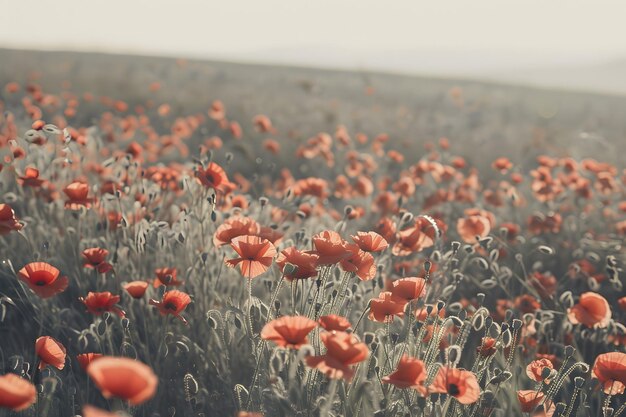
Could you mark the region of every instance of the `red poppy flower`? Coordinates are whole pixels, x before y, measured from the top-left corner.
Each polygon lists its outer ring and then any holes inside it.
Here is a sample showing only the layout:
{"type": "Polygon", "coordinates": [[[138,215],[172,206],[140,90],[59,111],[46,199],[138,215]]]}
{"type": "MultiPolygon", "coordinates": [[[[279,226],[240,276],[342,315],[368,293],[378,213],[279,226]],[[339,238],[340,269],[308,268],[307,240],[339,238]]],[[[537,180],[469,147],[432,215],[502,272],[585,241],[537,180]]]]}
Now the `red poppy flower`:
{"type": "MultiPolygon", "coordinates": [[[[545,410],[546,404],[543,403],[545,395],[543,392],[538,392],[534,390],[518,390],[517,395],[522,411],[526,413],[534,413],[540,405],[543,410],[545,416],[551,416],[554,412],[555,404],[551,403],[547,410],[545,410]]],[[[541,411],[537,414],[532,414],[538,417],[541,415],[541,411]]]]}
{"type": "Polygon", "coordinates": [[[350,272],[354,272],[361,280],[366,281],[373,279],[376,274],[376,267],[374,258],[371,253],[362,250],[356,245],[345,245],[349,252],[349,256],[344,258],[340,262],[341,268],[345,271],[350,272]]]}
{"type": "Polygon", "coordinates": [[[426,381],[426,368],[424,362],[418,359],[410,357],[406,354],[401,357],[395,372],[382,378],[382,382],[391,384],[399,388],[413,388],[418,390],[423,395],[427,394],[427,390],[424,386],[424,382],[426,381]]]}
{"type": "Polygon", "coordinates": [[[369,319],[378,322],[384,322],[393,320],[394,316],[402,317],[404,314],[404,310],[406,305],[406,301],[398,301],[398,299],[393,297],[391,292],[381,292],[378,298],[375,298],[370,301],[370,308],[369,319]]]}
{"type": "Polygon", "coordinates": [[[512,168],[512,164],[509,159],[505,157],[501,157],[493,161],[492,166],[494,169],[502,174],[505,174],[508,170],[512,168]]]}
{"type": "Polygon", "coordinates": [[[197,168],[195,175],[202,185],[208,188],[212,188],[225,194],[227,194],[235,188],[235,185],[229,181],[225,171],[221,166],[211,161],[205,169],[201,166],[197,168]]]}
{"type": "Polygon", "coordinates": [[[9,233],[12,231],[17,231],[22,230],[23,226],[17,219],[13,210],[9,205],[5,204],[0,204],[0,235],[4,235],[9,233]]]}
{"type": "Polygon", "coordinates": [[[231,246],[240,257],[227,260],[227,265],[234,268],[239,265],[242,275],[249,279],[255,278],[268,270],[272,263],[273,259],[276,255],[276,250],[272,243],[265,239],[255,236],[239,236],[231,241],[231,246]]]}
{"type": "Polygon", "coordinates": [[[214,245],[218,247],[223,245],[230,244],[233,238],[246,235],[258,235],[260,231],[260,225],[254,220],[248,217],[239,216],[235,216],[224,221],[217,229],[214,234],[213,239],[214,245]]]}
{"type": "Polygon", "coordinates": [[[10,373],[5,375],[0,376],[0,408],[8,408],[16,412],[24,410],[28,408],[35,403],[37,396],[36,389],[34,385],[25,379],[15,374],[10,373]]]}
{"type": "Polygon", "coordinates": [[[109,253],[106,249],[104,249],[95,247],[86,249],[81,253],[84,258],[84,267],[89,268],[96,269],[98,273],[104,274],[110,271],[114,267],[105,260],[109,253]]]}
{"type": "Polygon", "coordinates": [[[23,267],[18,273],[19,278],[27,284],[32,291],[42,298],[49,298],[63,291],[68,287],[69,281],[67,277],[63,276],[59,277],[60,271],[48,263],[42,262],[33,262],[23,267]]]}
{"type": "Polygon", "coordinates": [[[415,221],[413,225],[398,232],[398,239],[393,248],[392,249],[392,253],[397,256],[404,256],[421,251],[434,245],[434,243],[436,236],[436,230],[430,221],[423,217],[418,217],[415,221]]]}
{"type": "Polygon", "coordinates": [[[63,189],[63,191],[69,199],[65,203],[65,208],[72,210],[78,210],[82,207],[89,209],[92,205],[94,199],[88,197],[89,191],[89,185],[86,183],[78,181],[75,181],[63,189]]]}
{"type": "Polygon", "coordinates": [[[80,354],[75,357],[78,361],[81,368],[81,369],[86,370],[90,363],[104,355],[97,353],[86,353],[84,354],[80,354]]]}
{"type": "Polygon", "coordinates": [[[38,169],[31,167],[27,167],[23,176],[18,177],[17,182],[23,187],[30,187],[37,188],[42,186],[46,181],[38,177],[40,174],[38,169]]]}
{"type": "Polygon", "coordinates": [[[483,357],[487,357],[491,356],[496,353],[497,349],[497,340],[491,337],[483,337],[481,344],[477,349],[478,354],[483,357]]]}
{"type": "Polygon", "coordinates": [[[289,281],[296,279],[305,279],[315,277],[318,273],[317,269],[319,257],[317,254],[313,253],[303,252],[294,247],[289,247],[280,252],[276,261],[276,263],[283,273],[285,278],[289,281]],[[285,265],[288,263],[296,267],[291,273],[287,274],[285,272],[285,265]]]}
{"type": "Polygon", "coordinates": [[[192,301],[190,296],[184,292],[176,290],[165,292],[161,301],[151,299],[148,303],[157,307],[162,315],[172,314],[185,324],[187,324],[186,319],[180,315],[192,301]]]}
{"type": "Polygon", "coordinates": [[[177,281],[177,272],[176,268],[171,268],[165,267],[163,268],[159,268],[155,270],[156,277],[153,284],[155,288],[162,285],[169,286],[179,286],[183,284],[183,281],[177,281]]]}
{"type": "Polygon", "coordinates": [[[309,367],[315,368],[322,372],[328,377],[334,379],[339,379],[343,378],[350,382],[355,372],[349,366],[365,360],[368,356],[369,352],[366,344],[359,341],[355,335],[349,333],[333,331],[331,332],[324,332],[319,335],[327,350],[325,355],[317,356],[310,356],[306,358],[306,362],[309,367]]]}
{"type": "Polygon", "coordinates": [[[527,294],[519,296],[515,299],[514,306],[524,314],[533,313],[541,307],[540,303],[534,296],[527,294]]]}
{"type": "Polygon", "coordinates": [[[328,331],[334,331],[332,330],[341,331],[345,331],[351,328],[351,323],[345,317],[332,314],[331,315],[327,315],[319,317],[319,323],[321,327],[328,331]]]}
{"type": "Polygon", "coordinates": [[[602,328],[607,327],[611,319],[612,315],[610,307],[606,299],[597,293],[591,292],[586,292],[581,295],[577,304],[568,309],[568,317],[570,322],[574,324],[582,324],[591,328],[602,328]]]}
{"type": "Polygon", "coordinates": [[[36,353],[40,360],[39,367],[40,370],[44,368],[48,365],[52,366],[60,370],[64,369],[66,357],[66,349],[60,342],[49,336],[41,336],[36,341],[36,353]]]}
{"type": "Polygon", "coordinates": [[[346,243],[337,232],[329,230],[314,235],[312,239],[316,252],[319,256],[319,265],[330,265],[335,264],[345,258],[352,256],[352,252],[347,247],[346,243]]]}
{"type": "Polygon", "coordinates": [[[597,356],[592,369],[592,376],[598,379],[602,385],[605,393],[611,395],[623,394],[626,387],[626,354],[621,352],[612,352],[603,354],[597,356]]]}
{"type": "Polygon", "coordinates": [[[139,299],[143,297],[149,285],[146,281],[133,281],[128,283],[123,284],[123,288],[135,299],[139,299]]]}
{"type": "Polygon", "coordinates": [[[140,405],[154,396],[158,383],[158,379],[150,367],[136,360],[119,357],[104,356],[92,362],[87,369],[89,375],[101,392],[105,398],[117,397],[127,401],[133,405],[140,405]]]}
{"type": "Polygon", "coordinates": [[[489,233],[491,229],[489,219],[480,215],[472,215],[465,218],[460,218],[457,223],[457,232],[465,243],[476,243],[476,237],[486,237],[489,233]]]}
{"type": "Polygon", "coordinates": [[[87,307],[88,312],[97,315],[101,315],[105,312],[112,312],[116,314],[120,317],[125,317],[125,312],[115,305],[119,302],[121,297],[118,295],[114,295],[110,292],[89,292],[86,298],[80,296],[79,300],[87,307]]]}
{"type": "MultiPolygon", "coordinates": [[[[549,359],[545,358],[541,358],[533,361],[527,365],[526,372],[527,376],[531,379],[537,382],[543,381],[542,375],[544,368],[554,369],[553,363],[549,359]]],[[[545,381],[549,383],[549,380],[545,381]]]]}
{"type": "Polygon", "coordinates": [[[439,370],[433,382],[429,387],[429,391],[435,393],[442,393],[447,394],[455,398],[462,404],[470,404],[476,402],[480,396],[480,388],[476,376],[473,372],[455,368],[451,368],[443,366],[439,370]]]}
{"type": "Polygon", "coordinates": [[[298,349],[302,346],[308,343],[307,335],[317,326],[317,322],[302,316],[284,316],[277,319],[272,320],[263,327],[261,334],[262,339],[272,341],[281,347],[286,348],[298,349]]]}
{"type": "Polygon", "coordinates": [[[364,232],[358,231],[356,236],[351,236],[354,242],[358,245],[361,250],[368,252],[380,252],[384,250],[388,247],[388,243],[383,236],[377,233],[372,231],[368,232],[364,232]]]}
{"type": "Polygon", "coordinates": [[[406,302],[418,299],[424,297],[426,293],[426,281],[424,278],[414,277],[408,277],[393,281],[391,292],[392,296],[402,302],[406,302]]]}

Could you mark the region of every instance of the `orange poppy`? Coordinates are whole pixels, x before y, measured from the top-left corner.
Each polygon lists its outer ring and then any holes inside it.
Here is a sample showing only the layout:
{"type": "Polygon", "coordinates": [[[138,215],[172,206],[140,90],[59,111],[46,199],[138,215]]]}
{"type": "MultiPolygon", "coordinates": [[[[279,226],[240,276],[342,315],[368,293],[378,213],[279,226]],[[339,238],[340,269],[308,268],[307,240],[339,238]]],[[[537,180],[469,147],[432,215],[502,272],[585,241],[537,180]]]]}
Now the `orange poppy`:
{"type": "Polygon", "coordinates": [[[12,208],[7,204],[0,204],[0,235],[4,235],[9,233],[12,231],[18,231],[22,229],[23,225],[18,221],[12,208]]]}
{"type": "Polygon", "coordinates": [[[37,400],[37,395],[35,386],[27,380],[15,374],[10,373],[5,375],[0,376],[0,408],[8,408],[17,412],[27,409],[37,400]]]}
{"type": "Polygon", "coordinates": [[[289,281],[296,279],[305,279],[314,277],[318,275],[317,267],[319,256],[314,253],[303,252],[294,247],[289,247],[280,252],[276,261],[276,263],[283,273],[285,278],[289,281]],[[285,264],[290,264],[296,267],[290,274],[285,273],[285,264]]]}
{"type": "Polygon", "coordinates": [[[155,288],[163,285],[168,286],[179,286],[183,284],[183,281],[177,281],[177,269],[175,268],[163,267],[165,268],[159,268],[155,270],[156,277],[153,284],[155,288]]]}
{"type": "Polygon", "coordinates": [[[180,315],[192,301],[190,296],[184,292],[176,290],[172,290],[164,293],[163,297],[161,301],[151,299],[148,303],[157,307],[162,315],[172,314],[185,324],[187,324],[187,320],[180,315]]]}
{"type": "Polygon", "coordinates": [[[206,168],[201,166],[196,169],[195,175],[196,177],[202,185],[208,188],[212,188],[225,194],[227,194],[235,188],[235,185],[229,181],[226,173],[221,166],[211,161],[206,168]]]}
{"type": "Polygon", "coordinates": [[[603,328],[608,326],[612,316],[611,310],[607,300],[599,294],[592,292],[586,292],[581,295],[577,304],[568,309],[568,318],[571,323],[576,324],[582,324],[591,328],[603,328]]]}
{"type": "Polygon", "coordinates": [[[107,256],[108,256],[109,252],[105,249],[95,247],[86,249],[82,253],[84,260],[84,267],[89,268],[96,269],[98,273],[104,274],[108,272],[113,268],[111,264],[105,261],[107,256]]]}
{"type": "Polygon", "coordinates": [[[96,315],[101,315],[105,312],[112,312],[116,314],[120,317],[125,317],[125,312],[115,305],[119,302],[121,297],[118,295],[114,295],[110,292],[89,292],[86,297],[79,297],[79,300],[87,307],[87,311],[96,315]]]}
{"type": "Polygon", "coordinates": [[[331,331],[321,333],[320,337],[327,350],[326,354],[318,356],[310,356],[305,359],[308,366],[317,369],[331,379],[339,379],[343,378],[350,382],[354,374],[354,370],[349,366],[365,360],[368,357],[369,351],[366,344],[359,341],[355,335],[344,332],[331,331]]]}
{"type": "Polygon", "coordinates": [[[597,356],[592,369],[592,376],[598,379],[602,385],[605,393],[611,395],[623,394],[626,387],[626,354],[621,352],[612,352],[603,354],[597,356]]]}
{"type": "Polygon", "coordinates": [[[544,401],[545,393],[532,390],[518,390],[517,393],[518,400],[521,407],[521,411],[527,413],[531,413],[536,416],[540,416],[543,411],[543,416],[551,416],[554,412],[555,406],[552,402],[546,411],[545,409],[546,405],[545,406],[544,401]],[[534,414],[536,412],[538,414],[534,414]]]}
{"type": "Polygon", "coordinates": [[[483,337],[481,344],[477,349],[478,354],[483,357],[487,357],[491,356],[496,353],[497,349],[497,340],[491,337],[483,337]]]}
{"type": "Polygon", "coordinates": [[[39,367],[40,370],[44,368],[48,365],[52,366],[60,370],[64,369],[66,357],[66,349],[60,342],[49,336],[42,336],[37,339],[35,349],[36,349],[36,353],[40,360],[39,367]]]}
{"type": "Polygon", "coordinates": [[[133,281],[123,284],[123,288],[135,299],[139,299],[143,297],[149,285],[146,281],[133,281]]]}
{"type": "Polygon", "coordinates": [[[96,360],[104,355],[97,353],[86,353],[84,354],[80,354],[76,356],[77,361],[78,361],[81,368],[81,369],[86,370],[89,365],[95,360],[96,360]]]}
{"type": "Polygon", "coordinates": [[[17,182],[23,187],[30,187],[37,188],[42,186],[46,181],[40,178],[39,177],[40,173],[38,169],[31,167],[26,167],[24,175],[17,178],[17,182]]]}
{"type": "Polygon", "coordinates": [[[393,320],[394,316],[402,317],[404,315],[404,311],[406,304],[405,300],[400,301],[396,298],[393,297],[391,292],[381,292],[378,298],[375,298],[370,301],[370,308],[369,319],[378,322],[385,322],[393,320]]]}
{"type": "Polygon", "coordinates": [[[19,278],[27,284],[32,291],[42,298],[49,298],[63,291],[68,287],[69,281],[67,277],[63,276],[59,277],[61,271],[49,264],[44,262],[34,262],[28,264],[21,269],[18,273],[19,278]]]}
{"type": "Polygon", "coordinates": [[[364,232],[358,231],[356,236],[351,236],[354,242],[358,245],[361,250],[368,252],[380,252],[384,250],[388,247],[388,243],[383,236],[373,231],[368,232],[364,232]]]}
{"type": "Polygon", "coordinates": [[[348,257],[352,256],[352,252],[347,248],[347,244],[336,231],[326,230],[315,235],[312,239],[316,252],[319,256],[318,265],[330,265],[335,264],[348,257]]]}
{"type": "Polygon", "coordinates": [[[136,360],[119,357],[104,356],[92,362],[87,369],[89,375],[101,392],[105,398],[117,397],[127,401],[132,405],[140,405],[154,396],[158,383],[158,379],[150,367],[136,360]]]}
{"type": "Polygon", "coordinates": [[[321,327],[328,331],[334,331],[332,330],[341,331],[345,331],[351,328],[351,323],[345,317],[337,315],[331,314],[332,315],[327,315],[319,317],[319,323],[321,327]]]}
{"type": "Polygon", "coordinates": [[[69,199],[65,203],[65,208],[72,210],[78,210],[82,207],[89,209],[94,201],[94,199],[88,197],[89,191],[89,185],[86,183],[78,181],[75,181],[63,189],[63,191],[69,199]]]}
{"type": "Polygon", "coordinates": [[[259,224],[254,220],[248,217],[238,216],[227,218],[216,230],[213,237],[213,242],[215,246],[219,247],[230,243],[233,238],[246,235],[258,235],[260,228],[259,224]]]}
{"type": "Polygon", "coordinates": [[[418,359],[407,356],[405,353],[401,358],[395,371],[389,375],[382,378],[382,382],[391,384],[399,388],[413,388],[419,391],[422,395],[426,395],[427,390],[424,386],[426,379],[426,368],[424,362],[418,359]]]}
{"type": "Polygon", "coordinates": [[[262,339],[272,341],[281,347],[286,348],[298,349],[302,346],[308,343],[307,335],[316,327],[318,323],[306,317],[300,316],[284,316],[271,321],[264,326],[260,334],[262,339]]]}
{"type": "Polygon", "coordinates": [[[358,245],[345,245],[349,252],[349,256],[344,258],[340,261],[341,268],[345,271],[355,273],[361,280],[366,281],[373,279],[376,274],[376,267],[373,255],[360,249],[358,245]]]}
{"type": "Polygon", "coordinates": [[[473,372],[460,369],[442,366],[439,370],[433,382],[429,387],[429,391],[435,393],[443,393],[451,396],[457,399],[462,404],[470,404],[476,402],[480,396],[480,388],[476,376],[473,372]]]}
{"type": "Polygon", "coordinates": [[[408,277],[393,281],[391,292],[392,296],[402,302],[406,302],[418,299],[424,297],[426,294],[426,281],[424,278],[414,277],[408,277]]]}
{"type": "Polygon", "coordinates": [[[276,255],[276,250],[273,244],[267,240],[256,236],[246,235],[234,238],[230,244],[231,246],[240,257],[226,260],[227,266],[235,268],[238,264],[243,276],[249,279],[255,278],[268,270],[272,263],[273,259],[276,255]]]}
{"type": "Polygon", "coordinates": [[[476,237],[482,238],[487,236],[491,229],[489,219],[480,215],[473,215],[459,219],[457,223],[457,232],[465,243],[476,243],[476,237]]]}
{"type": "MultiPolygon", "coordinates": [[[[545,358],[541,358],[533,361],[529,363],[526,369],[526,373],[529,378],[537,382],[543,381],[542,374],[545,368],[547,368],[551,370],[554,369],[554,365],[549,359],[545,358]]],[[[545,381],[549,383],[549,380],[545,381]]]]}

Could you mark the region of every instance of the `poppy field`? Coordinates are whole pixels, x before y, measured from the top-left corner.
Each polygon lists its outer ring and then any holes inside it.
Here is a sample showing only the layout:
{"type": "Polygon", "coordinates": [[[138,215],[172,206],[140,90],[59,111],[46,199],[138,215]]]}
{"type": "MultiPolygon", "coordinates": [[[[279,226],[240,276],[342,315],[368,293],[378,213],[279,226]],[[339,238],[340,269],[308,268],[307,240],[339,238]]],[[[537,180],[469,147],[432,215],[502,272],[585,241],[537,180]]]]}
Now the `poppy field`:
{"type": "MultiPolygon", "coordinates": [[[[409,154],[391,134],[364,132],[341,123],[297,139],[269,113],[238,120],[218,97],[207,98],[203,111],[193,112],[153,99],[140,102],[65,87],[52,92],[33,80],[0,84],[0,415],[53,417],[154,416],[347,416],[485,417],[512,416],[621,416],[626,410],[626,294],[623,289],[624,237],[626,233],[626,169],[602,160],[544,153],[528,162],[503,146],[488,151],[500,155],[481,164],[453,137],[420,141],[419,154],[409,154]]],[[[448,91],[441,99],[461,109],[465,93],[459,88],[448,91]]],[[[145,91],[158,92],[160,82],[145,84],[145,91]]]]}

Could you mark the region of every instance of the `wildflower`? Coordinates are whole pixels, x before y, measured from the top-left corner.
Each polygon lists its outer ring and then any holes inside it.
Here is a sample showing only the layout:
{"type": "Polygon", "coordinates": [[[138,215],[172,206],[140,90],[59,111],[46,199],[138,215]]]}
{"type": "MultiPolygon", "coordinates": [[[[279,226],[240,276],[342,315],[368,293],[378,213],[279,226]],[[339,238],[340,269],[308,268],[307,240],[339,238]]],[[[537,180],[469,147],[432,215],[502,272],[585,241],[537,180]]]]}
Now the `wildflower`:
{"type": "Polygon", "coordinates": [[[217,229],[214,234],[213,239],[214,245],[218,247],[223,245],[230,244],[233,238],[246,235],[258,235],[260,228],[259,224],[254,220],[248,217],[239,216],[235,216],[224,221],[217,229]]]}
{"type": "Polygon", "coordinates": [[[623,394],[626,387],[626,354],[621,352],[612,352],[603,354],[597,356],[592,369],[592,376],[598,379],[602,385],[605,393],[611,395],[623,394]]]}
{"type": "Polygon", "coordinates": [[[81,369],[86,370],[89,365],[95,360],[96,360],[104,355],[97,353],[83,353],[85,354],[80,354],[76,356],[77,361],[78,361],[81,368],[81,369]]]}
{"type": "MultiPolygon", "coordinates": [[[[555,406],[554,403],[550,403],[547,410],[545,409],[547,405],[544,402],[545,393],[532,390],[518,390],[517,393],[518,400],[520,404],[522,412],[529,413],[534,413],[536,410],[540,412],[544,411],[543,415],[550,416],[554,413],[555,406]],[[540,410],[536,409],[540,406],[540,410]]],[[[541,414],[536,414],[538,416],[541,414]]]]}
{"type": "Polygon", "coordinates": [[[347,248],[347,244],[337,232],[328,230],[317,234],[312,238],[316,251],[319,256],[318,264],[323,265],[330,265],[335,264],[344,259],[351,256],[352,252],[347,248]]]}
{"type": "Polygon", "coordinates": [[[44,262],[34,262],[28,264],[21,269],[18,273],[19,278],[26,283],[33,292],[42,298],[49,298],[65,290],[68,286],[69,282],[68,278],[64,276],[59,276],[61,271],[49,264],[44,262]]]}
{"type": "Polygon", "coordinates": [[[491,356],[496,353],[497,349],[497,340],[491,337],[483,337],[481,344],[477,349],[478,354],[483,357],[487,357],[491,356]]]}
{"type": "Polygon", "coordinates": [[[225,194],[227,194],[235,188],[234,184],[230,182],[223,168],[219,165],[211,161],[206,168],[198,167],[195,174],[196,177],[202,185],[208,188],[212,188],[225,194]]]}
{"type": "Polygon", "coordinates": [[[429,388],[430,392],[447,394],[455,398],[462,404],[470,404],[476,402],[480,396],[480,388],[476,376],[473,372],[460,369],[442,366],[439,370],[432,384],[429,388]]]}
{"type": "Polygon", "coordinates": [[[591,328],[602,328],[607,327],[611,319],[612,315],[610,307],[606,299],[597,293],[591,292],[586,292],[581,295],[577,304],[568,309],[568,318],[571,323],[576,324],[582,324],[591,328]]]}
{"type": "Polygon", "coordinates": [[[27,380],[15,374],[10,373],[5,375],[0,376],[0,408],[7,408],[17,412],[27,409],[37,400],[37,395],[35,386],[27,380]]]}
{"type": "Polygon", "coordinates": [[[280,252],[276,261],[276,263],[288,281],[291,281],[295,279],[303,279],[315,277],[318,273],[317,268],[319,257],[320,256],[314,253],[303,252],[294,247],[289,247],[280,252]],[[285,273],[285,267],[288,263],[294,266],[293,272],[285,273]]]}
{"type": "Polygon", "coordinates": [[[66,349],[60,342],[49,336],[42,336],[37,339],[35,348],[37,356],[40,360],[39,369],[43,369],[48,365],[52,366],[60,370],[64,369],[66,357],[66,349]]]}
{"type": "Polygon", "coordinates": [[[346,247],[350,254],[339,262],[344,271],[355,273],[361,280],[366,281],[373,279],[376,274],[376,268],[374,259],[371,253],[362,250],[356,245],[347,245],[346,247]]]}
{"type": "Polygon", "coordinates": [[[155,270],[156,277],[153,285],[155,288],[163,285],[168,286],[179,286],[183,284],[183,281],[177,281],[177,272],[176,268],[163,267],[165,268],[159,268],[155,270]]]}
{"type": "Polygon", "coordinates": [[[143,297],[149,285],[146,281],[133,281],[128,283],[123,284],[123,288],[135,299],[139,299],[143,297]]]}
{"type": "Polygon", "coordinates": [[[491,229],[490,223],[487,217],[479,215],[472,215],[465,218],[460,218],[457,223],[457,231],[462,239],[467,243],[475,243],[477,237],[481,238],[487,236],[491,229]]]}
{"type": "Polygon", "coordinates": [[[79,299],[87,308],[88,312],[97,315],[101,315],[105,312],[112,312],[116,314],[120,317],[125,317],[125,312],[115,305],[119,302],[121,297],[118,295],[114,295],[110,292],[89,292],[86,298],[81,296],[79,299]]]}
{"type": "Polygon", "coordinates": [[[75,181],[63,189],[63,191],[69,199],[65,203],[65,208],[72,210],[78,210],[82,207],[89,209],[92,205],[94,199],[88,197],[89,191],[89,185],[86,183],[78,181],[75,181]]]}
{"type": "Polygon", "coordinates": [[[418,390],[422,395],[426,395],[427,390],[424,386],[426,379],[426,368],[424,362],[418,359],[410,357],[406,354],[401,357],[395,372],[382,378],[382,382],[391,384],[399,388],[413,388],[418,390]]]}
{"type": "Polygon", "coordinates": [[[23,225],[18,221],[12,208],[7,204],[0,204],[0,235],[5,235],[13,231],[18,231],[22,229],[23,225]]]}
{"type": "Polygon", "coordinates": [[[406,302],[418,299],[425,296],[426,292],[426,280],[418,277],[408,277],[393,281],[391,292],[392,297],[403,302],[406,302]]]}
{"type": "Polygon", "coordinates": [[[109,253],[106,249],[105,249],[95,247],[86,249],[82,253],[84,260],[84,267],[89,268],[96,269],[98,273],[104,274],[108,272],[113,269],[112,265],[105,260],[109,253]]]}
{"type": "Polygon", "coordinates": [[[345,317],[337,315],[331,314],[332,315],[327,315],[319,317],[319,323],[321,327],[328,331],[334,331],[332,330],[341,331],[345,331],[351,328],[351,323],[345,317]]]}
{"type": "Polygon", "coordinates": [[[524,314],[533,313],[541,307],[540,302],[534,297],[528,294],[523,295],[519,296],[515,299],[514,306],[524,314]]]}
{"type": "Polygon", "coordinates": [[[318,356],[310,356],[305,359],[308,366],[317,369],[331,379],[339,379],[343,378],[350,382],[355,372],[349,366],[358,363],[364,360],[368,357],[369,352],[366,344],[359,341],[355,335],[343,332],[332,331],[320,333],[320,337],[327,350],[326,354],[318,356]]]}
{"type": "Polygon", "coordinates": [[[403,256],[422,251],[422,250],[433,246],[436,236],[436,231],[430,221],[422,217],[418,217],[415,221],[413,225],[398,232],[398,239],[393,248],[392,249],[392,253],[397,256],[403,256]]]}
{"type": "Polygon", "coordinates": [[[31,167],[26,167],[24,175],[17,178],[17,182],[23,187],[30,187],[37,188],[42,186],[46,181],[40,178],[39,177],[40,173],[38,169],[31,167]]]}
{"type": "Polygon", "coordinates": [[[104,356],[92,362],[87,369],[89,375],[101,392],[105,398],[117,397],[127,401],[132,405],[138,405],[143,403],[153,397],[156,392],[156,388],[158,384],[158,379],[150,367],[136,360],[119,357],[104,356]]]}
{"type": "Polygon", "coordinates": [[[308,343],[307,335],[317,326],[317,322],[302,316],[284,316],[277,319],[272,320],[263,327],[261,334],[262,339],[272,341],[281,347],[286,348],[298,349],[302,346],[308,343]]]}
{"type": "Polygon", "coordinates": [[[512,168],[512,164],[509,159],[505,157],[501,157],[493,161],[492,165],[493,169],[501,173],[501,174],[505,174],[506,172],[512,168]]]}
{"type": "MultiPolygon", "coordinates": [[[[541,382],[545,379],[542,377],[545,367],[551,370],[554,369],[554,365],[549,359],[545,358],[541,358],[533,361],[529,363],[526,369],[526,373],[529,378],[537,382],[541,382]]],[[[550,382],[547,379],[546,382],[550,382]]]]}
{"type": "Polygon", "coordinates": [[[276,249],[268,240],[255,236],[246,235],[237,237],[231,241],[231,246],[240,257],[227,260],[226,262],[229,267],[236,267],[238,264],[243,276],[249,279],[255,278],[268,270],[272,263],[273,259],[276,255],[276,249]]]}
{"type": "Polygon", "coordinates": [[[161,301],[151,299],[148,303],[157,307],[162,316],[163,315],[171,314],[187,325],[187,321],[181,314],[191,302],[191,298],[187,293],[176,290],[165,292],[161,301]]]}
{"type": "Polygon", "coordinates": [[[402,317],[404,314],[404,310],[406,303],[405,301],[399,301],[393,297],[391,292],[381,292],[378,298],[375,298],[370,301],[370,308],[369,319],[378,322],[385,322],[393,320],[394,316],[402,317]]]}
{"type": "Polygon", "coordinates": [[[388,246],[388,244],[384,237],[373,231],[367,232],[363,232],[359,231],[356,236],[351,236],[353,241],[358,245],[361,250],[368,252],[380,252],[385,250],[388,246]]]}

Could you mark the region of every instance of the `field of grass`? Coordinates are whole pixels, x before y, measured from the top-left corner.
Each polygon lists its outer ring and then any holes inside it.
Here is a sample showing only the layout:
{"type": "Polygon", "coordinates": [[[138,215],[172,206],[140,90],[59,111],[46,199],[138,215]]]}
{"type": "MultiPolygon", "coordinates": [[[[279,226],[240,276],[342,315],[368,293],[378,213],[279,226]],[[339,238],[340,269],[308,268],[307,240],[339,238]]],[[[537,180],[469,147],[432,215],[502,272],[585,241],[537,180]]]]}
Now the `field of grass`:
{"type": "Polygon", "coordinates": [[[626,367],[626,295],[623,289],[624,237],[626,233],[626,172],[622,157],[626,148],[625,98],[440,79],[126,56],[0,50],[0,415],[60,417],[143,416],[450,416],[619,416],[625,411],[626,367]]]}

